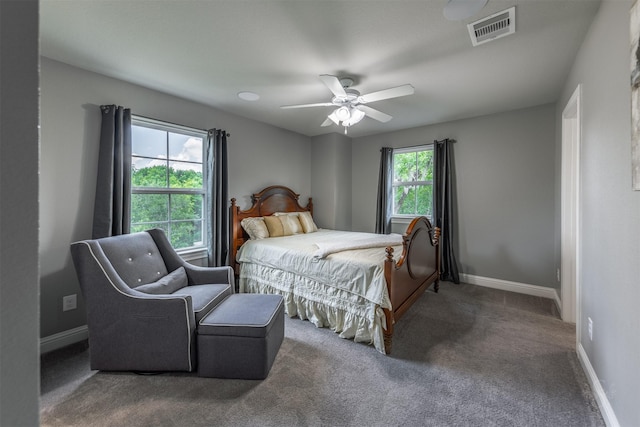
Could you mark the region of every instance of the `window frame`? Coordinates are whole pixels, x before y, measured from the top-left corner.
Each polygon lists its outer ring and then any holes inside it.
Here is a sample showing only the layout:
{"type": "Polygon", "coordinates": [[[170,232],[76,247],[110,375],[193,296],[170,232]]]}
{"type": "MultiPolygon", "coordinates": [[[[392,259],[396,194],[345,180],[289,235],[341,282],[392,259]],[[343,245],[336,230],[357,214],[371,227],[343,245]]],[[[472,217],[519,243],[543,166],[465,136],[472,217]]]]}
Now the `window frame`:
{"type": "MultiPolygon", "coordinates": [[[[393,212],[391,216],[392,223],[396,223],[409,224],[415,217],[421,215],[416,213],[412,214],[395,214],[396,209],[394,193],[396,187],[413,185],[416,186],[420,185],[424,186],[427,185],[432,187],[432,198],[431,215],[424,215],[431,221],[432,219],[434,206],[433,205],[434,180],[406,181],[395,181],[395,155],[398,154],[415,153],[425,151],[434,151],[434,144],[432,143],[425,144],[410,147],[398,148],[393,150],[392,167],[393,165],[393,175],[391,192],[390,197],[393,205],[392,208],[393,212]]],[[[432,170],[435,166],[435,159],[432,163],[432,170]]]]}
{"type": "MultiPolygon", "coordinates": [[[[141,127],[158,130],[167,133],[166,144],[166,158],[161,159],[167,161],[167,175],[169,163],[176,161],[201,165],[203,185],[201,189],[190,188],[152,187],[136,187],[131,182],[131,195],[138,194],[153,194],[168,195],[167,208],[168,218],[166,222],[169,230],[167,237],[171,240],[171,224],[194,220],[171,220],[171,195],[202,195],[202,213],[201,217],[202,235],[201,244],[182,248],[176,248],[176,252],[186,259],[196,259],[201,258],[203,253],[208,252],[208,228],[209,220],[206,214],[209,195],[206,186],[209,171],[206,165],[206,153],[207,131],[203,130],[145,117],[132,115],[131,125],[141,127]],[[202,138],[202,162],[177,160],[169,158],[169,133],[202,138]]],[[[158,160],[159,158],[133,154],[133,149],[131,155],[133,173],[133,158],[142,158],[158,160]]],[[[134,223],[131,215],[130,227],[146,223],[134,223]]],[[[169,185],[169,179],[166,184],[169,185]]]]}

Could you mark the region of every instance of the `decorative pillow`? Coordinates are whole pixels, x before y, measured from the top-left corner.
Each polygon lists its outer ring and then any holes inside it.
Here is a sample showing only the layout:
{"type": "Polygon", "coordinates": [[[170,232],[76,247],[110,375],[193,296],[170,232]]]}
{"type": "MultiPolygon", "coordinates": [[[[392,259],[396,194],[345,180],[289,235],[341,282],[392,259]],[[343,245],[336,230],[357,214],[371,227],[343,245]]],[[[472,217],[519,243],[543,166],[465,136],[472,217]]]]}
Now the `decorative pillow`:
{"type": "Polygon", "coordinates": [[[270,237],[279,237],[284,236],[284,228],[282,223],[279,218],[280,217],[274,216],[267,216],[263,218],[268,230],[270,237]]]}
{"type": "Polygon", "coordinates": [[[307,211],[303,212],[299,212],[298,219],[302,227],[304,233],[309,233],[317,231],[318,229],[316,225],[313,220],[311,213],[307,211]]]}
{"type": "Polygon", "coordinates": [[[269,230],[268,230],[263,217],[250,217],[242,220],[241,225],[246,232],[252,240],[256,240],[263,239],[270,237],[269,230]]]}
{"type": "Polygon", "coordinates": [[[149,294],[170,294],[188,285],[188,279],[184,267],[179,267],[179,268],[170,273],[159,280],[155,282],[136,287],[135,290],[149,294]]]}
{"type": "Polygon", "coordinates": [[[297,215],[282,215],[278,217],[282,223],[284,231],[284,235],[288,235],[299,234],[303,233],[303,229],[297,215]]]}

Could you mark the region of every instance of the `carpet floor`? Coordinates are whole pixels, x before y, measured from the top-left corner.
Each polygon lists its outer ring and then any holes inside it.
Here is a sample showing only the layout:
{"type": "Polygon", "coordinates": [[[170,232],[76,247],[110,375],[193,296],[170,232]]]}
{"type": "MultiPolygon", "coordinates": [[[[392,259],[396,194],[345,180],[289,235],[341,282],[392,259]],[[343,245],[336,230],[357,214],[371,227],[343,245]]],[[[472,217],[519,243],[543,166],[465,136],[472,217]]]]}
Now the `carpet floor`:
{"type": "Polygon", "coordinates": [[[370,346],[342,339],[328,329],[318,329],[309,322],[294,318],[285,320],[285,338],[268,378],[260,381],[201,378],[191,373],[167,373],[155,375],[90,371],[87,341],[41,356],[41,426],[316,426],[569,426],[584,427],[605,425],[575,351],[575,326],[561,321],[552,300],[465,284],[457,285],[443,282],[437,294],[430,291],[423,295],[396,325],[392,355],[383,355],[370,346]]]}

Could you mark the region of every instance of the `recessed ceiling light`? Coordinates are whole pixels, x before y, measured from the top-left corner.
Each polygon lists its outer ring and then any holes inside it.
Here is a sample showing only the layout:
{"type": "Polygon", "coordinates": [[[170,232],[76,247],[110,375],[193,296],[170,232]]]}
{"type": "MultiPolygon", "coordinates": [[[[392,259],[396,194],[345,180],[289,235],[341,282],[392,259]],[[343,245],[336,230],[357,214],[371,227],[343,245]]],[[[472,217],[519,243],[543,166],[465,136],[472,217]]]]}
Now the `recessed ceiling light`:
{"type": "Polygon", "coordinates": [[[255,101],[259,100],[260,96],[257,94],[252,92],[246,91],[242,91],[244,92],[240,92],[236,95],[241,99],[247,101],[255,101]]]}

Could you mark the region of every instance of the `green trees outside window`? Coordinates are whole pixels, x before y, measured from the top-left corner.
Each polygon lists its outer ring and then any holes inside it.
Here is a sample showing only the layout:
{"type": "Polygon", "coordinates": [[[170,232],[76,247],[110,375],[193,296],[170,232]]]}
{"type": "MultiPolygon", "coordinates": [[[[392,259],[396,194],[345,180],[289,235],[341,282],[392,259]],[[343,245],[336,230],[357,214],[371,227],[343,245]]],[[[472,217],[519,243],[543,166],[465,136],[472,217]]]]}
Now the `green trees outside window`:
{"type": "MultiPolygon", "coordinates": [[[[161,228],[167,233],[173,246],[178,249],[201,245],[203,241],[203,208],[204,198],[202,194],[159,193],[150,192],[132,193],[131,204],[131,232],[141,231],[152,228],[161,228]]],[[[132,171],[132,187],[158,188],[162,182],[169,180],[171,188],[202,188],[203,177],[201,172],[177,170],[161,166],[154,166],[132,171]]]]}
{"type": "Polygon", "coordinates": [[[421,148],[414,151],[401,151],[394,154],[394,174],[393,185],[394,215],[401,215],[414,216],[423,215],[431,218],[433,207],[433,150],[430,148],[421,148]]]}

